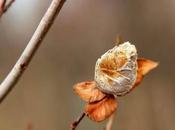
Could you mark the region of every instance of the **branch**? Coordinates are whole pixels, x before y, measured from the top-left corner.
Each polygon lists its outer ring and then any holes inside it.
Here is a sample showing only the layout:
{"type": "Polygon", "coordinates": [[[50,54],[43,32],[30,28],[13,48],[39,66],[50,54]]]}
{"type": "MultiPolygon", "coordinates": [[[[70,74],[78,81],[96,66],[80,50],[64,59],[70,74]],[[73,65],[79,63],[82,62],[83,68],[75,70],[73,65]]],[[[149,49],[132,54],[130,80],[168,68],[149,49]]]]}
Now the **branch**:
{"type": "Polygon", "coordinates": [[[112,130],[112,126],[114,121],[115,115],[115,113],[113,113],[108,120],[107,124],[106,125],[104,130],[112,130]]]}
{"type": "Polygon", "coordinates": [[[7,13],[7,11],[11,6],[15,0],[9,0],[7,3],[7,0],[1,0],[0,3],[0,18],[6,11],[7,13]]]}
{"type": "Polygon", "coordinates": [[[0,17],[2,14],[4,9],[5,3],[6,5],[6,0],[0,0],[0,17]]]}
{"type": "Polygon", "coordinates": [[[80,117],[76,118],[78,119],[72,123],[70,127],[70,130],[75,130],[76,128],[84,117],[85,115],[85,113],[83,112],[80,117]]]}
{"type": "Polygon", "coordinates": [[[13,3],[14,2],[16,1],[14,0],[10,0],[5,6],[3,12],[4,14],[9,8],[9,6],[10,8],[13,3]]]}
{"type": "Polygon", "coordinates": [[[46,35],[48,31],[53,23],[57,15],[60,11],[66,0],[52,0],[52,2],[50,5],[50,6],[45,14],[42,19],[35,32],[32,37],[27,46],[18,60],[11,71],[4,80],[1,84],[0,87],[0,104],[3,100],[18,81],[27,67],[29,63],[34,55],[39,46],[46,35]]]}

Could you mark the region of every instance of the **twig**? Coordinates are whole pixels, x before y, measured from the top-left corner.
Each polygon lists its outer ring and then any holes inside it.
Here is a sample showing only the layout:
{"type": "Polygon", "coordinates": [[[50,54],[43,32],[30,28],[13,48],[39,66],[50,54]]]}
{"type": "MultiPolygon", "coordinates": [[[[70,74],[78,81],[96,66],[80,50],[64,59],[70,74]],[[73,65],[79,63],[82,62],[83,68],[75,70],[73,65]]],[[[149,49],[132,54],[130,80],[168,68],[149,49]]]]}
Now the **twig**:
{"type": "Polygon", "coordinates": [[[72,123],[70,127],[70,130],[75,130],[78,125],[84,117],[85,115],[85,113],[83,112],[80,117],[76,118],[78,119],[72,123]]]}
{"type": "Polygon", "coordinates": [[[27,130],[34,130],[34,127],[32,123],[29,123],[27,126],[27,130]]]}
{"type": "Polygon", "coordinates": [[[7,0],[0,0],[0,17],[3,12],[6,1],[7,0]]]}
{"type": "Polygon", "coordinates": [[[4,9],[5,5],[7,0],[2,0],[0,1],[1,5],[0,3],[2,9],[4,9]]]}
{"type": "Polygon", "coordinates": [[[108,120],[107,124],[106,125],[104,130],[112,130],[112,126],[114,121],[115,115],[115,113],[113,113],[108,120]]]}
{"type": "Polygon", "coordinates": [[[122,36],[118,35],[116,38],[116,45],[118,45],[124,43],[122,36]]]}
{"type": "Polygon", "coordinates": [[[9,9],[15,0],[9,0],[7,3],[7,0],[2,0],[3,2],[3,3],[0,9],[0,17],[9,9]]]}
{"type": "Polygon", "coordinates": [[[42,19],[35,32],[32,37],[27,46],[18,60],[11,71],[4,80],[1,84],[0,87],[0,104],[3,100],[14,86],[22,75],[24,71],[27,67],[29,63],[34,55],[39,46],[46,35],[48,31],[53,23],[57,15],[60,11],[66,0],[52,0],[52,2],[50,5],[50,6],[45,14],[42,19]]]}
{"type": "Polygon", "coordinates": [[[16,1],[14,0],[10,0],[4,7],[3,13],[5,13],[9,8],[9,6],[10,8],[13,3],[14,2],[16,1]]]}

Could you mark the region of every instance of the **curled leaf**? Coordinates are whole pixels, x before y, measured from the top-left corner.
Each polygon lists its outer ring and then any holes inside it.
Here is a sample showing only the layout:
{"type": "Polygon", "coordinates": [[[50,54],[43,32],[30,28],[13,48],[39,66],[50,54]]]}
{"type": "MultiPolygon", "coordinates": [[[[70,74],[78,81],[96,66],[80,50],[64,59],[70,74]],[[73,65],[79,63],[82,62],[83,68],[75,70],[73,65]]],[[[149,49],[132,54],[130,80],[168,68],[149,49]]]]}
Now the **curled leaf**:
{"type": "Polygon", "coordinates": [[[104,99],[98,102],[94,103],[90,103],[86,105],[85,110],[86,115],[92,120],[98,122],[102,121],[106,119],[111,116],[116,109],[117,108],[117,104],[115,98],[112,96],[106,96],[104,99]]]}
{"type": "Polygon", "coordinates": [[[144,76],[150,72],[152,70],[158,66],[158,63],[154,61],[148,59],[142,58],[138,58],[140,59],[137,59],[138,66],[137,77],[136,81],[132,89],[133,89],[138,85],[140,84],[144,76]]]}
{"type": "Polygon", "coordinates": [[[154,61],[147,59],[143,58],[139,58],[137,61],[138,65],[138,69],[139,73],[140,73],[144,76],[145,75],[153,69],[157,67],[158,65],[158,63],[154,61]]]}
{"type": "Polygon", "coordinates": [[[123,95],[117,95],[119,96],[123,96],[129,93],[130,92],[136,87],[140,84],[144,76],[150,72],[150,71],[158,66],[158,63],[154,61],[148,59],[142,58],[138,58],[140,59],[137,59],[138,68],[137,73],[137,77],[135,83],[129,91],[123,95]]]}
{"type": "Polygon", "coordinates": [[[81,99],[85,101],[90,103],[102,100],[106,95],[107,94],[105,94],[99,90],[96,86],[96,82],[94,81],[87,81],[79,83],[78,83],[73,87],[76,94],[80,96],[81,99]]]}

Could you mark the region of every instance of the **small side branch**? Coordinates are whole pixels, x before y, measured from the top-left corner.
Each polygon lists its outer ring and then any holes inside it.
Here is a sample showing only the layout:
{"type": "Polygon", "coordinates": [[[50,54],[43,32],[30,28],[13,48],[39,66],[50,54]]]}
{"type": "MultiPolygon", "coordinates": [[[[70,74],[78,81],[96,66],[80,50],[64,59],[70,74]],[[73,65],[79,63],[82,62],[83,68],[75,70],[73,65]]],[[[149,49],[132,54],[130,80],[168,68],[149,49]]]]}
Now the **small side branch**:
{"type": "Polygon", "coordinates": [[[5,13],[11,6],[15,1],[16,0],[10,0],[4,7],[3,13],[5,13]]]}
{"type": "Polygon", "coordinates": [[[3,12],[6,2],[6,0],[0,0],[0,17],[3,12]]]}
{"type": "Polygon", "coordinates": [[[20,57],[17,62],[14,66],[11,71],[0,85],[0,104],[3,100],[18,81],[27,67],[29,63],[34,55],[39,46],[43,40],[47,33],[54,21],[57,15],[60,11],[66,0],[52,0],[52,2],[50,5],[50,6],[43,17],[40,23],[32,37],[27,46],[20,57]]]}
{"type": "Polygon", "coordinates": [[[70,127],[70,130],[75,130],[76,128],[84,117],[85,117],[85,113],[83,112],[80,117],[76,118],[78,119],[72,123],[70,127]]]}
{"type": "Polygon", "coordinates": [[[113,113],[108,120],[108,121],[106,125],[104,130],[112,130],[113,123],[115,118],[115,113],[113,113]]]}
{"type": "Polygon", "coordinates": [[[10,1],[4,0],[0,0],[0,18],[6,11],[7,13],[7,11],[11,6],[14,2],[16,0],[8,0],[10,1]]]}

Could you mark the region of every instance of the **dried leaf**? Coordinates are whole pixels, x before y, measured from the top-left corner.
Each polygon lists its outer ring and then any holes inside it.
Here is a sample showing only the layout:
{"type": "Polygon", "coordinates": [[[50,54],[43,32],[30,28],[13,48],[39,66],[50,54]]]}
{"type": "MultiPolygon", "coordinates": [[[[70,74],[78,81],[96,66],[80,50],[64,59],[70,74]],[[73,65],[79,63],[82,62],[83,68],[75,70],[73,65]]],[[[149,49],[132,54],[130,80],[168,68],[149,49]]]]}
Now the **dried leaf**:
{"type": "Polygon", "coordinates": [[[158,65],[158,63],[154,61],[142,58],[140,58],[137,60],[138,66],[138,71],[144,76],[145,75],[153,69],[157,67],[158,65]]]}
{"type": "Polygon", "coordinates": [[[85,112],[90,119],[94,121],[99,122],[104,120],[111,116],[116,109],[117,108],[117,104],[115,98],[112,96],[106,96],[104,99],[98,102],[94,103],[87,104],[85,108],[85,112]]]}
{"type": "Polygon", "coordinates": [[[132,89],[133,89],[138,85],[140,84],[144,76],[145,75],[153,69],[157,67],[158,65],[158,63],[154,61],[142,58],[139,58],[137,61],[138,65],[137,78],[135,83],[132,89]]]}
{"type": "Polygon", "coordinates": [[[74,86],[74,90],[76,94],[80,96],[81,99],[85,101],[90,103],[102,100],[106,95],[107,94],[105,94],[99,90],[96,86],[96,82],[94,81],[86,81],[84,82],[78,83],[74,86]]]}
{"type": "Polygon", "coordinates": [[[138,58],[140,59],[137,59],[138,67],[137,74],[137,78],[134,85],[133,86],[130,90],[131,91],[129,91],[123,95],[119,95],[119,96],[123,96],[130,92],[136,87],[140,84],[144,76],[153,69],[157,67],[158,65],[158,63],[154,61],[142,58],[138,58]]]}

